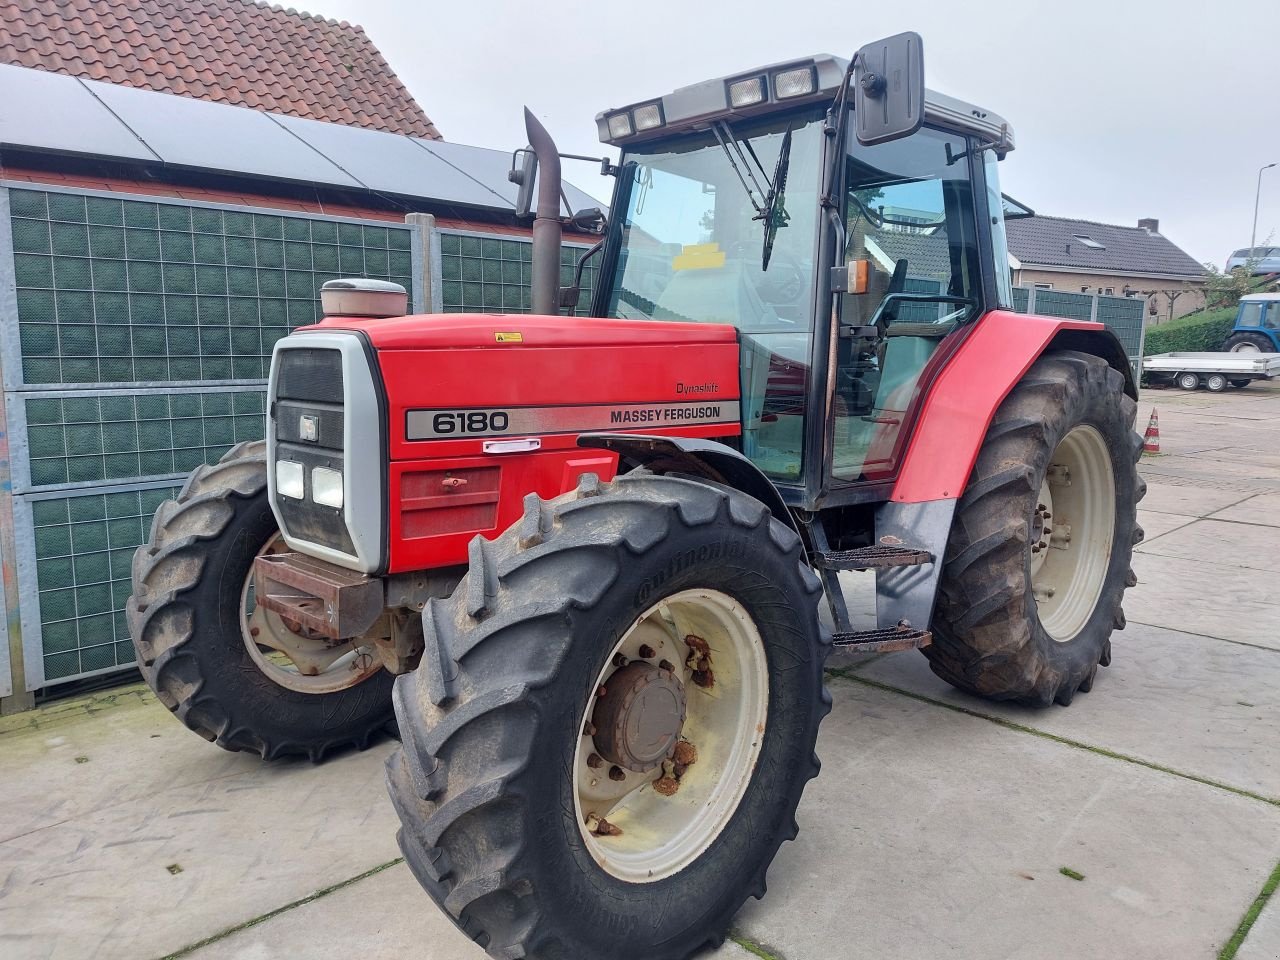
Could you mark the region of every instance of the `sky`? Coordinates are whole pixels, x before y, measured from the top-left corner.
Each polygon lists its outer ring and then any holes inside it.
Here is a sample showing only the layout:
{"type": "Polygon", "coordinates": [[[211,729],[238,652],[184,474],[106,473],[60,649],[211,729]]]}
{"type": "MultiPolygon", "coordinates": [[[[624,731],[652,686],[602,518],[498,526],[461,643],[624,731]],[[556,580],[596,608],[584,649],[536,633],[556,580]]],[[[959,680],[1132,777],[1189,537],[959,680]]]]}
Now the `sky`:
{"type": "MultiPolygon", "coordinates": [[[[546,125],[563,152],[602,155],[593,118],[599,111],[662,95],[679,86],[819,52],[847,57],[866,41],[913,29],[924,39],[927,85],[1005,116],[1015,132],[1018,147],[1001,166],[1003,191],[1042,213],[1132,226],[1145,216],[1160,220],[1161,232],[1198,260],[1222,266],[1232,250],[1249,244],[1259,166],[1280,159],[1280,1],[1240,0],[1215,5],[1181,0],[1080,0],[1076,3],[1006,0],[857,3],[846,0],[643,0],[627,3],[574,0],[305,0],[309,12],[361,24],[447,140],[506,150],[525,144],[521,108],[526,103],[546,125]]],[[[1257,235],[1280,243],[1280,171],[1280,166],[1263,173],[1257,235]]],[[[566,177],[606,201],[613,184],[589,164],[565,162],[566,177]]]]}

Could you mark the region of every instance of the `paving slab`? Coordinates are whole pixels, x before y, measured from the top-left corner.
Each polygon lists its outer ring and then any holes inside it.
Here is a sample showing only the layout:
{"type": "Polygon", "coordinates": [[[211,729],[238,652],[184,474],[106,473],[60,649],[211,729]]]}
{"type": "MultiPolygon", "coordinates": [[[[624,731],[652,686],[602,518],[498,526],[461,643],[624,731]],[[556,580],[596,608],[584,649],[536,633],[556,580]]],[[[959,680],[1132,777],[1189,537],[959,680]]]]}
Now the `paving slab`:
{"type": "Polygon", "coordinates": [[[922,702],[846,681],[835,682],[835,706],[819,740],[824,773],[809,786],[800,814],[801,837],[783,848],[769,875],[769,895],[741,910],[735,926],[790,960],[969,958],[1164,960],[1213,957],[1280,858],[1280,807],[1005,728],[922,702]],[[1065,866],[1085,876],[1078,882],[1058,873],[1065,866]]]}
{"type": "Polygon", "coordinates": [[[913,650],[881,657],[858,671],[858,676],[1059,736],[1123,754],[1280,801],[1280,653],[1133,623],[1113,636],[1112,666],[1100,669],[1092,692],[1077,695],[1070,707],[1035,708],[980,699],[958,691],[932,673],[924,657],[913,650]]]}
{"type": "Polygon", "coordinates": [[[1138,522],[1144,531],[1144,542],[1148,543],[1156,538],[1195,521],[1197,517],[1170,513],[1160,513],[1139,508],[1137,515],[1138,522]]]}
{"type": "MultiPolygon", "coordinates": [[[[347,960],[354,958],[413,958],[417,960],[485,960],[485,953],[469,940],[428,900],[406,866],[399,865],[189,953],[191,960],[347,960]]],[[[698,960],[750,960],[751,954],[735,943],[727,942],[722,948],[701,954],[698,960]]]]}
{"type": "Polygon", "coordinates": [[[365,752],[342,755],[320,766],[292,760],[266,764],[254,757],[223,752],[181,727],[160,704],[149,702],[135,708],[150,715],[142,719],[126,708],[64,724],[53,737],[40,726],[11,732],[0,739],[0,783],[4,784],[7,838],[0,843],[0,956],[7,960],[106,960],[160,956],[396,857],[396,819],[382,785],[382,761],[393,745],[385,742],[365,752]],[[137,775],[140,786],[122,789],[120,783],[137,775]],[[61,818],[51,823],[46,808],[60,810],[61,818]],[[15,835],[13,824],[27,827],[15,835]]]}
{"type": "Polygon", "coordinates": [[[1236,955],[1236,960],[1280,960],[1280,894],[1273,894],[1271,900],[1258,917],[1236,955]]]}
{"type": "Polygon", "coordinates": [[[1212,519],[1221,519],[1266,526],[1274,528],[1280,527],[1280,492],[1255,495],[1211,514],[1212,519]]]}
{"type": "Polygon", "coordinates": [[[1161,556],[1208,561],[1225,566],[1280,572],[1280,535],[1275,528],[1221,519],[1201,519],[1151,541],[1139,544],[1135,549],[1139,553],[1157,554],[1161,556]]]}
{"type": "Polygon", "coordinates": [[[1142,511],[1198,517],[1228,508],[1250,498],[1256,492],[1219,489],[1199,486],[1166,483],[1139,467],[1148,483],[1148,491],[1140,503],[1142,511]]]}
{"type": "Polygon", "coordinates": [[[1280,595],[1276,588],[1276,576],[1272,572],[1143,552],[1134,552],[1133,566],[1140,584],[1126,594],[1125,610],[1128,621],[1280,649],[1280,595]]]}

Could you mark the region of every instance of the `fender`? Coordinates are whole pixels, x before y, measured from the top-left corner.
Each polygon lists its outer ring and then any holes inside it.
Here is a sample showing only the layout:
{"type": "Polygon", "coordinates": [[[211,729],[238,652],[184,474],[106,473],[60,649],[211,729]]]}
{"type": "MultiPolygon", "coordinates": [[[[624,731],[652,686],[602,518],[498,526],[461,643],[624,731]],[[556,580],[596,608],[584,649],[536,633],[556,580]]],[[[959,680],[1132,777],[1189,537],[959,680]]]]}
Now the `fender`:
{"type": "Polygon", "coordinates": [[[1071,349],[1100,356],[1125,376],[1125,393],[1136,400],[1137,389],[1127,357],[1116,335],[1102,324],[994,311],[982,318],[941,372],[922,402],[917,428],[907,448],[890,500],[903,504],[958,498],[963,492],[989,426],[999,406],[1034,362],[1048,349],[1071,349]]]}
{"type": "Polygon", "coordinates": [[[796,522],[775,486],[756,465],[738,451],[720,442],[696,438],[597,433],[580,435],[578,446],[605,449],[618,453],[622,460],[658,473],[685,473],[735,488],[764,503],[775,517],[799,534],[796,522]]]}

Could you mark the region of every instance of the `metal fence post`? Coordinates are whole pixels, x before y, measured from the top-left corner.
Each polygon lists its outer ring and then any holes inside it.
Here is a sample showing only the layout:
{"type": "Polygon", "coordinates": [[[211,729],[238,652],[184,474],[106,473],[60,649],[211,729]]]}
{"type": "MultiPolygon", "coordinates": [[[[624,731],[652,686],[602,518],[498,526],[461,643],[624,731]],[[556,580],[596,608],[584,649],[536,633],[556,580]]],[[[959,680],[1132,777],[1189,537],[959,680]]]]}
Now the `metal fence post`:
{"type": "Polygon", "coordinates": [[[1027,315],[1034,315],[1036,311],[1036,297],[1037,289],[1033,284],[1028,290],[1027,315]]]}
{"type": "Polygon", "coordinates": [[[1100,296],[1098,293],[1094,293],[1091,298],[1090,321],[1093,322],[1097,322],[1098,317],[1100,296]]]}
{"type": "MultiPolygon", "coordinates": [[[[0,613],[6,626],[6,641],[0,648],[0,715],[31,709],[34,705],[34,698],[24,681],[24,659],[14,526],[10,447],[5,394],[0,390],[0,575],[0,613]]],[[[0,188],[0,342],[16,346],[19,342],[16,285],[8,188],[0,188]]],[[[5,359],[10,363],[9,375],[16,381],[21,369],[11,369],[14,363],[20,363],[20,355],[8,349],[0,350],[0,384],[6,384],[5,359]]]]}
{"type": "Polygon", "coordinates": [[[412,309],[417,313],[443,313],[443,290],[441,280],[441,249],[434,215],[421,213],[411,213],[405,216],[405,222],[413,227],[415,289],[412,298],[412,309]]]}

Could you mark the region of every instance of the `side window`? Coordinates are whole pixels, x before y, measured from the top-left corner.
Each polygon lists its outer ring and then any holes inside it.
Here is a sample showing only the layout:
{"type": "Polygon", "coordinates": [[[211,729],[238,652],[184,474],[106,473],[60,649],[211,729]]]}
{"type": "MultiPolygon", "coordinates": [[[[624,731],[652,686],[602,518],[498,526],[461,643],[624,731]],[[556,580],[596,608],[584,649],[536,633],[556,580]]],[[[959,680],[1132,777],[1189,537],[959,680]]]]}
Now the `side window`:
{"type": "Polygon", "coordinates": [[[1241,303],[1236,326],[1243,327],[1262,327],[1262,317],[1264,302],[1259,301],[1241,303]]]}
{"type": "Polygon", "coordinates": [[[1267,306],[1265,325],[1266,329],[1280,331],[1280,301],[1272,301],[1267,306]]]}

